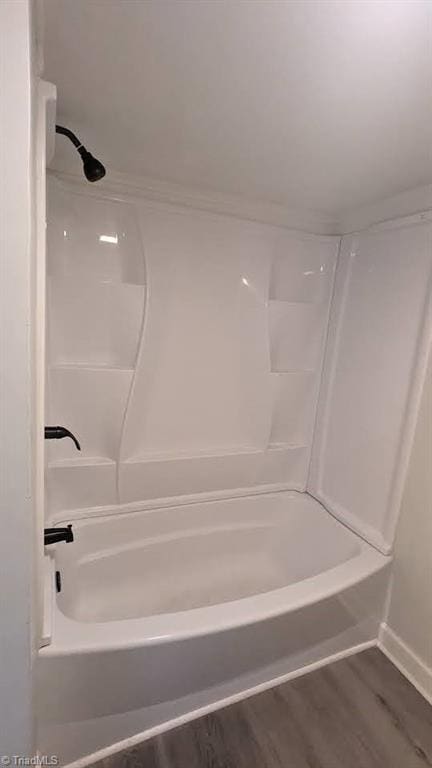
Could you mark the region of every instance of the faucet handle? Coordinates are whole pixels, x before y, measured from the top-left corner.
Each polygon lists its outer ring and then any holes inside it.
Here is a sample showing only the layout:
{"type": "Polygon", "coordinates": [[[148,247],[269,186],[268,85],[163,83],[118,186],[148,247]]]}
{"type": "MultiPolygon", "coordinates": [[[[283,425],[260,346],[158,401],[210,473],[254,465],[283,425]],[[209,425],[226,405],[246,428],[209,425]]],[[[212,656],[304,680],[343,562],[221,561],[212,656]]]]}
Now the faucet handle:
{"type": "Polygon", "coordinates": [[[60,426],[46,426],[44,431],[44,435],[45,439],[61,439],[65,437],[72,439],[77,449],[77,450],[81,450],[80,444],[77,439],[70,430],[64,427],[60,426]]]}

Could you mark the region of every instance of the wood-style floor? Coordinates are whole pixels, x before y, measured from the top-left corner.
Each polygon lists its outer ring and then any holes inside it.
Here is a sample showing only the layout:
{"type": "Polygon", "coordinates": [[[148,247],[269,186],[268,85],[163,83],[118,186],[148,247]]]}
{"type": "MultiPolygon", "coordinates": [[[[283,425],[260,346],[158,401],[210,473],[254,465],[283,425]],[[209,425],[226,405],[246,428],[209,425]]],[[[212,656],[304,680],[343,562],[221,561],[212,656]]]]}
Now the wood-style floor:
{"type": "Polygon", "coordinates": [[[201,718],[95,764],[99,768],[422,768],[432,765],[432,708],[379,650],[373,648],[201,718]]]}

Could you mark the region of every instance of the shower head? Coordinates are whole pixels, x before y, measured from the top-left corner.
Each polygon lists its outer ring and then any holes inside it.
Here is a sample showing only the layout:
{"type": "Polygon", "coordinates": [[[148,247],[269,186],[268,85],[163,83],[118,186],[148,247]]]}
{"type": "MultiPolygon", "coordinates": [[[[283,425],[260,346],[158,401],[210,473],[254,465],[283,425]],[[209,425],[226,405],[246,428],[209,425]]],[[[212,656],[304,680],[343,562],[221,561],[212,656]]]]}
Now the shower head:
{"type": "Polygon", "coordinates": [[[86,148],[82,146],[78,149],[83,161],[83,167],[84,173],[88,181],[93,182],[97,181],[104,177],[107,172],[101,162],[94,157],[86,148]]]}
{"type": "Polygon", "coordinates": [[[93,156],[82,144],[73,132],[66,128],[56,124],[56,133],[64,135],[72,142],[81,156],[83,163],[83,167],[84,173],[88,181],[93,182],[100,180],[105,176],[106,171],[102,163],[93,156]]]}

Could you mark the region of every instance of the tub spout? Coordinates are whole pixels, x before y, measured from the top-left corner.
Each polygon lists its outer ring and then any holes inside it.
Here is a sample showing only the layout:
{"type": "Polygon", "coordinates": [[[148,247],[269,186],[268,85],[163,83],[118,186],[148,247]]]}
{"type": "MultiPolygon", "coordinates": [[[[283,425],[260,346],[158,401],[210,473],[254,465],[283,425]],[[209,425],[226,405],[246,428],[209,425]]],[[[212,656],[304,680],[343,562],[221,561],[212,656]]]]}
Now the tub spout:
{"type": "Polygon", "coordinates": [[[73,542],[74,538],[72,530],[72,526],[70,523],[67,527],[47,528],[44,529],[44,546],[63,541],[67,543],[73,542]]]}

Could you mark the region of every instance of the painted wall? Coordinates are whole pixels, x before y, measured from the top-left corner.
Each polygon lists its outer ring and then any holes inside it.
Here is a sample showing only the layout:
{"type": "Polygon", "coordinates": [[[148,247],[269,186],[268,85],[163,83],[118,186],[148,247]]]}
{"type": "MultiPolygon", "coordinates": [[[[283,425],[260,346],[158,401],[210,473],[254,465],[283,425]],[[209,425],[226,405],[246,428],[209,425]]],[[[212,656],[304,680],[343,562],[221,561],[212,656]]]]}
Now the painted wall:
{"type": "Polygon", "coordinates": [[[397,531],[395,551],[394,580],[387,622],[387,626],[396,637],[390,637],[391,649],[396,658],[416,679],[432,698],[432,359],[431,355],[418,419],[413,450],[404,492],[401,515],[397,531]],[[403,649],[398,641],[408,646],[408,653],[403,649]],[[412,654],[421,662],[418,666],[412,654]]]}
{"type": "Polygon", "coordinates": [[[34,213],[33,100],[34,90],[30,4],[25,0],[4,0],[0,4],[0,122],[2,129],[0,148],[0,354],[1,371],[0,391],[0,622],[0,756],[31,755],[33,738],[32,671],[34,652],[32,605],[35,579],[33,446],[32,423],[34,413],[31,328],[32,314],[32,270],[34,258],[33,235],[34,213]]]}

